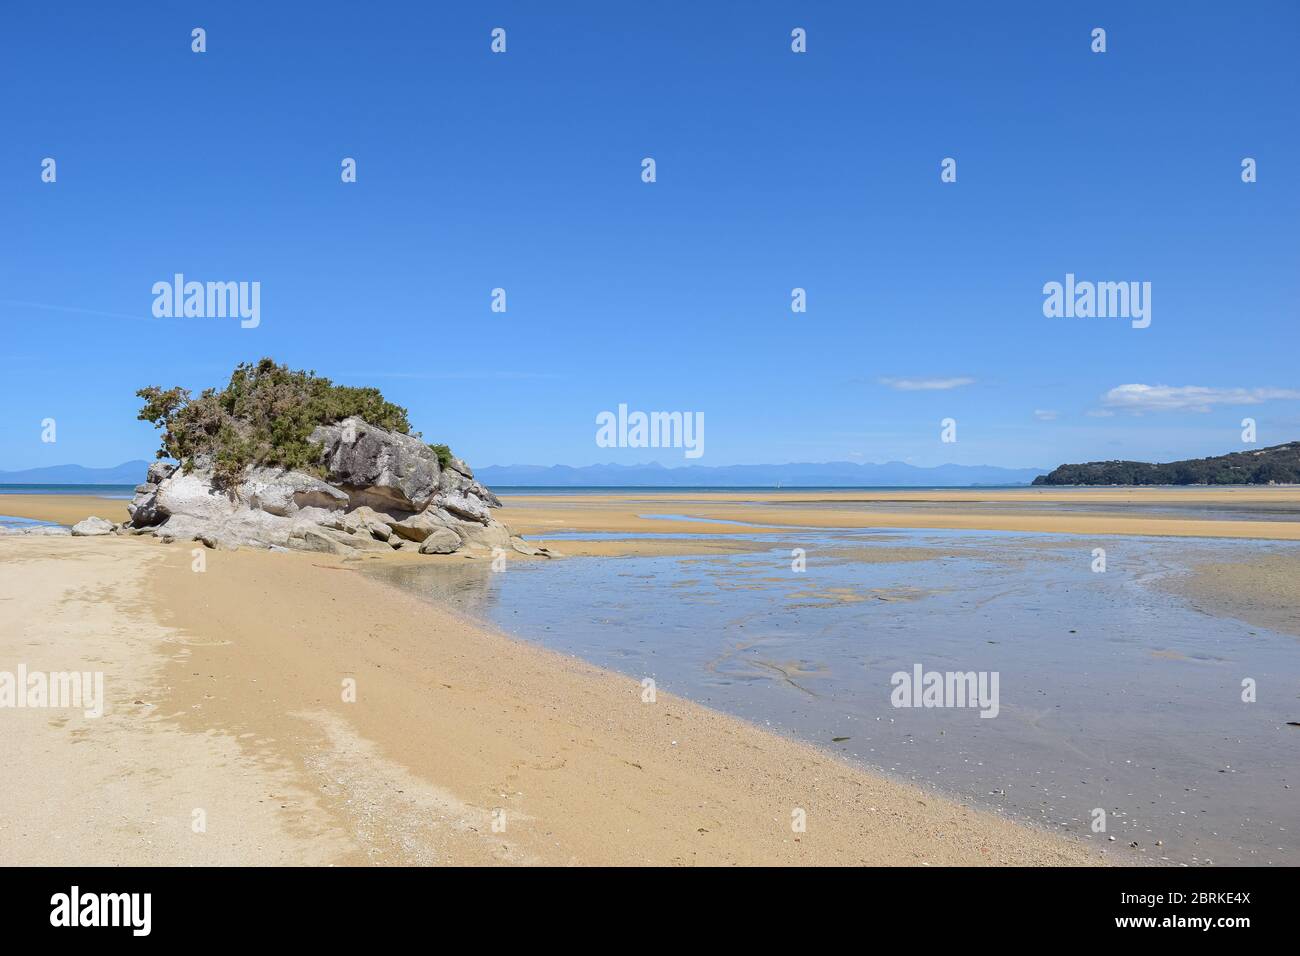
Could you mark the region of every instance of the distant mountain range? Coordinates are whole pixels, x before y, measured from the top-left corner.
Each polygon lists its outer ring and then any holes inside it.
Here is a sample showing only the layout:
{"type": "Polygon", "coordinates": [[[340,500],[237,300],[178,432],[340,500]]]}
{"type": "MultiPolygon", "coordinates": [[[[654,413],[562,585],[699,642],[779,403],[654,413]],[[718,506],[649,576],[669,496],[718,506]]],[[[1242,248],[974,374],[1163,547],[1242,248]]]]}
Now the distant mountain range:
{"type": "Polygon", "coordinates": [[[1188,485],[1300,483],[1300,441],[1199,459],[1191,459],[1165,463],[1155,463],[1115,460],[1062,465],[1046,475],[1033,479],[1035,485],[1188,485]]]}
{"type": "Polygon", "coordinates": [[[777,487],[829,487],[1014,485],[1029,484],[1047,469],[1013,469],[988,466],[942,465],[925,468],[901,462],[874,464],[843,462],[758,465],[664,467],[658,464],[626,465],[608,464],[577,467],[516,465],[476,468],[475,475],[489,487],[531,486],[536,487],[777,487]]]}
{"type": "MultiPolygon", "coordinates": [[[[950,464],[924,467],[897,461],[877,464],[846,462],[667,467],[656,463],[634,465],[546,466],[526,465],[488,466],[476,469],[476,475],[487,487],[792,487],[955,487],[989,485],[1151,485],[1300,483],[1300,441],[1206,458],[1161,463],[1115,460],[1062,465],[1049,472],[1042,468],[1021,469],[950,464]]],[[[143,480],[150,461],[134,460],[109,468],[90,468],[74,464],[0,472],[0,484],[90,485],[94,484],[135,485],[143,480]]]]}
{"type": "MultiPolygon", "coordinates": [[[[476,468],[476,477],[488,486],[575,487],[785,487],[831,487],[1017,485],[1030,484],[1047,469],[1011,469],[988,466],[943,465],[925,468],[901,462],[875,464],[833,462],[771,465],[701,466],[666,467],[658,464],[627,465],[611,464],[578,467],[518,465],[476,468]]],[[[142,481],[150,461],[132,460],[111,468],[88,468],[77,464],[12,471],[0,471],[0,484],[136,484],[142,481]]]]}
{"type": "Polygon", "coordinates": [[[89,468],[76,464],[53,466],[14,471],[0,471],[0,484],[101,484],[134,485],[143,481],[150,462],[143,460],[132,460],[114,467],[100,468],[89,468]]]}

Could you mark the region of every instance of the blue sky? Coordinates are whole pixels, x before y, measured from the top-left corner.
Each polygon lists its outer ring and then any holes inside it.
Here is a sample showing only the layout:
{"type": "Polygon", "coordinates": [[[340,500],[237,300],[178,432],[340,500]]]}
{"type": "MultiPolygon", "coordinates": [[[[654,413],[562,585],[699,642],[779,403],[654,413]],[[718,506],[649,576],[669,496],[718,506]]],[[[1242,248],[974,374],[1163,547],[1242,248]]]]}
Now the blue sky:
{"type": "Polygon", "coordinates": [[[1300,188],[1297,184],[1300,5],[1293,3],[830,3],[122,4],[8,4],[1,15],[0,314],[0,470],[153,456],[154,429],[134,419],[142,385],[218,386],[237,362],[266,355],[349,384],[374,384],[410,410],[414,425],[477,464],[686,463],[681,451],[597,448],[595,415],[618,407],[705,413],[705,464],[840,460],[1045,466],[1094,458],[1177,458],[1239,450],[1241,417],[1257,419],[1261,445],[1300,438],[1296,345],[1300,290],[1300,188]],[[247,330],[231,319],[152,317],[152,285],[180,271],[193,280],[261,282],[261,325],[247,330]],[[1082,279],[1152,283],[1152,321],[1044,317],[1042,286],[1069,273],[1082,279]],[[340,183],[341,158],[357,159],[358,182],[340,183]],[[1258,160],[1258,183],[1241,183],[1242,157],[1258,160]],[[807,289],[808,312],[790,312],[791,288],[807,289]],[[489,52],[492,28],[507,29],[507,53],[489,52]],[[792,28],[807,29],[808,53],[790,52],[792,28]],[[957,183],[940,183],[942,158],[957,159],[957,183]],[[489,311],[492,288],[506,288],[508,312],[489,311]],[[957,443],[940,442],[942,418],[957,419],[957,443]],[[1091,53],[1091,29],[1107,29],[1107,53],[1091,53]],[[207,29],[207,53],[190,52],[193,27],[207,29]],[[57,443],[41,443],[41,420],[57,420],[57,443]],[[57,183],[41,182],[42,158],[56,158],[57,183]],[[642,158],[657,160],[657,183],[641,182],[642,158]],[[1111,393],[1135,383],[1169,390],[1111,393]]]}

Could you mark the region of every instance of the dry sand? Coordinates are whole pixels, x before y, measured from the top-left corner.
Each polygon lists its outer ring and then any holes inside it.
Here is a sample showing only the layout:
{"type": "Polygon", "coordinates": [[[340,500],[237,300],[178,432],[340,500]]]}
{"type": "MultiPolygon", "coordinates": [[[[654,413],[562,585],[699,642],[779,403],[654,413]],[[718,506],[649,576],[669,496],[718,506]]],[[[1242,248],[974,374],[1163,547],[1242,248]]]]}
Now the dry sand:
{"type": "Polygon", "coordinates": [[[0,538],[0,669],[13,674],[22,663],[31,671],[103,671],[107,704],[103,717],[87,718],[82,709],[0,709],[0,807],[0,865],[265,864],[324,864],[346,852],[347,845],[315,798],[284,762],[265,758],[228,733],[185,730],[175,716],[203,703],[174,694],[167,675],[169,665],[183,666],[200,638],[164,626],[156,610],[156,570],[161,562],[184,557],[179,548],[171,555],[121,539],[0,538]],[[205,814],[207,833],[195,833],[195,810],[205,814]]]}
{"type": "Polygon", "coordinates": [[[1178,503],[1243,506],[1300,506],[1300,487],[1220,490],[1137,489],[1060,492],[1015,491],[839,492],[791,492],[749,496],[732,493],[659,493],[639,495],[554,495],[506,496],[503,517],[517,532],[541,538],[559,532],[594,532],[789,535],[791,528],[922,528],[1117,535],[1223,537],[1300,541],[1300,521],[1186,518],[1150,512],[1149,508],[1178,503]],[[1088,504],[1114,509],[1103,512],[1051,510],[1051,505],[1088,504]],[[695,520],[687,522],[646,515],[681,515],[695,520]],[[976,504],[1002,506],[995,510],[973,510],[976,504]],[[889,510],[872,510],[872,504],[887,505],[889,510]]]}
{"type": "MultiPolygon", "coordinates": [[[[501,517],[519,533],[544,540],[548,533],[564,532],[789,535],[792,528],[921,528],[1150,536],[1184,536],[1300,540],[1300,486],[1223,488],[1138,488],[892,491],[798,491],[759,493],[698,492],[574,495],[507,495],[501,517]],[[1174,504],[1220,506],[1232,508],[1269,507],[1295,509],[1297,520],[1210,518],[1185,518],[1151,511],[1174,504]],[[1053,505],[1103,506],[1106,511],[1053,510],[1053,505]],[[696,520],[685,522],[644,515],[682,515],[696,520]]],[[[93,513],[115,522],[126,519],[125,501],[87,496],[0,494],[0,514],[71,524],[93,513]]],[[[743,547],[739,543],[698,545],[687,543],[648,545],[644,542],[634,545],[634,553],[685,554],[743,547]]],[[[582,553],[611,555],[625,552],[615,542],[583,543],[582,553]]]]}
{"type": "Polygon", "coordinates": [[[125,521],[128,517],[126,500],[84,495],[53,495],[5,494],[0,496],[0,515],[47,521],[69,526],[91,515],[95,515],[114,522],[125,521]]]}
{"type": "Polygon", "coordinates": [[[665,694],[645,704],[640,683],[494,633],[318,556],[196,551],[188,546],[111,538],[0,538],[0,669],[102,669],[107,677],[108,712],[97,720],[58,710],[3,710],[0,758],[11,771],[0,781],[0,863],[157,864],[169,863],[596,864],[1083,864],[1101,860],[1097,851],[852,768],[831,755],[665,694]],[[790,829],[795,808],[807,811],[807,832],[790,829]],[[356,681],[356,702],[341,699],[348,679],[356,681]],[[192,829],[196,809],[206,814],[206,833],[192,829]],[[195,553],[207,562],[204,572],[191,570],[195,553]]]}

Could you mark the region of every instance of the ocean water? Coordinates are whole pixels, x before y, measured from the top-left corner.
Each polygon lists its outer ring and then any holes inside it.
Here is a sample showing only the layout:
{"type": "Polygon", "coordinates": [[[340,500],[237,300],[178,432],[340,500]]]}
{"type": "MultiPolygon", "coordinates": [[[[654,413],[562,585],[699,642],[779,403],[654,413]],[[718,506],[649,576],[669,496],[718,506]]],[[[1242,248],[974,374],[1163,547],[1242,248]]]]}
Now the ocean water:
{"type": "MultiPolygon", "coordinates": [[[[828,748],[847,760],[1047,828],[1076,835],[1117,858],[1181,864],[1300,864],[1300,729],[1287,724],[1300,718],[1300,638],[1226,618],[1208,616],[1157,585],[1163,576],[1182,573],[1192,562],[1230,560],[1300,546],[1280,543],[1191,539],[1105,539],[1107,570],[1093,572],[1093,537],[945,531],[835,532],[794,530],[779,543],[755,536],[768,550],[735,555],[514,562],[493,574],[483,562],[371,568],[388,583],[478,617],[512,634],[640,679],[653,677],[657,687],[828,748]],[[998,716],[982,718],[978,708],[899,708],[892,703],[893,675],[919,665],[926,671],[998,674],[998,716]],[[865,562],[863,554],[897,558],[900,548],[917,548],[925,560],[865,562]],[[806,571],[793,571],[791,547],[806,549],[806,571]],[[1257,701],[1242,701],[1245,679],[1256,682],[1257,701]],[[1092,832],[1097,809],[1105,812],[1106,832],[1092,832]]],[[[562,551],[564,535],[547,535],[546,541],[562,551]]]]}
{"type": "Polygon", "coordinates": [[[0,484],[0,494],[49,495],[80,495],[101,497],[131,499],[134,494],[134,485],[100,484],[0,484]]]}
{"type": "Polygon", "coordinates": [[[19,529],[49,525],[54,524],[51,522],[19,517],[8,516],[0,514],[0,528],[9,529],[19,529]]]}
{"type": "Polygon", "coordinates": [[[536,486],[517,486],[493,484],[492,489],[502,495],[566,495],[698,493],[703,494],[715,493],[774,492],[835,492],[870,491],[878,492],[992,490],[1027,490],[1028,484],[1007,485],[933,486],[906,486],[900,485],[878,486],[830,485],[823,486],[803,485],[726,486],[722,485],[697,486],[685,485],[641,485],[619,486],[612,485],[536,486]]]}

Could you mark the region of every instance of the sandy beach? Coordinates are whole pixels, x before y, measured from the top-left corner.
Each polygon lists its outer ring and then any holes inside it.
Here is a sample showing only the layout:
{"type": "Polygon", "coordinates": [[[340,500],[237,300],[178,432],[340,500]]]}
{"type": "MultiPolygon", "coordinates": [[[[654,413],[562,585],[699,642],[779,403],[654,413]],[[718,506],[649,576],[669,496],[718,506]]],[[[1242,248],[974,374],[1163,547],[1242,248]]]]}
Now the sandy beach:
{"type": "MultiPolygon", "coordinates": [[[[682,522],[654,515],[684,516],[693,519],[689,530],[699,534],[788,534],[791,528],[929,528],[1111,535],[1145,535],[1300,540],[1300,486],[1250,488],[994,489],[986,490],[957,489],[881,491],[689,492],[550,495],[503,493],[504,517],[517,532],[536,538],[555,531],[645,534],[681,532],[682,522]],[[1221,506],[1227,516],[1235,509],[1286,513],[1290,521],[1256,517],[1206,519],[1180,516],[1170,506],[1204,509],[1221,506]]],[[[0,513],[69,525],[93,513],[115,522],[126,519],[126,501],[89,496],[13,494],[0,496],[0,513]]]]}
{"type": "MultiPolygon", "coordinates": [[[[1083,865],[1107,861],[1099,850],[852,766],[831,753],[662,692],[648,704],[637,681],[515,639],[360,574],[356,563],[318,555],[212,551],[140,538],[0,538],[1,668],[103,670],[107,712],[98,720],[68,711],[9,710],[0,755],[28,771],[1,787],[9,812],[0,827],[0,860],[23,864],[712,864],[1083,865]],[[808,828],[792,831],[792,814],[803,811],[808,828]],[[352,680],[356,701],[343,700],[352,680]]],[[[748,499],[734,494],[509,497],[504,517],[531,537],[570,531],[560,550],[585,556],[735,554],[756,548],[752,540],[721,538],[685,541],[633,536],[683,529],[683,521],[653,515],[689,516],[691,533],[789,536],[799,528],[952,527],[1147,533],[1295,540],[1297,526],[1264,518],[1192,520],[1147,513],[1159,505],[1190,500],[1180,492],[925,492],[946,511],[923,510],[915,493],[822,493],[748,499]],[[958,512],[991,501],[1017,507],[1081,501],[1116,510],[1105,514],[958,512]],[[858,510],[902,502],[910,511],[858,510]],[[631,537],[582,540],[584,531],[631,537]]],[[[1214,567],[1176,584],[1210,612],[1251,613],[1282,630],[1295,623],[1292,558],[1268,558],[1257,567],[1214,567]]],[[[0,498],[0,513],[67,524],[91,514],[120,519],[125,502],[91,497],[11,495],[0,498]]],[[[1212,504],[1293,505],[1300,492],[1193,492],[1212,504]]],[[[934,556],[885,543],[863,560],[908,561],[934,556]]]]}
{"type": "Polygon", "coordinates": [[[662,868],[831,869],[874,880],[869,918],[964,942],[1205,935],[1227,941],[1286,922],[1284,879],[1300,862],[1300,399],[1293,354],[1299,221],[1284,158],[1293,153],[1300,1],[1266,0],[1241,17],[1199,4],[988,5],[592,4],[397,5],[376,16],[327,0],[308,16],[252,3],[178,16],[156,4],[15,5],[5,62],[21,91],[6,114],[8,215],[0,461],[0,862],[19,882],[0,906],[9,935],[343,943],[383,928],[428,930],[433,902],[497,915],[500,899],[467,883],[464,906],[432,868],[662,868]]]}
{"type": "Polygon", "coordinates": [[[827,754],[670,696],[643,704],[639,683],[509,639],[401,595],[327,559],[248,552],[206,554],[206,571],[195,573],[189,548],[128,539],[0,540],[5,621],[0,638],[2,660],[38,667],[105,670],[108,702],[103,718],[40,710],[7,711],[2,758],[25,773],[6,777],[0,859],[19,864],[283,863],[402,864],[1055,864],[1096,862],[1097,852],[853,769],[827,754]],[[806,811],[807,831],[791,832],[791,813],[806,811]],[[342,702],[343,681],[356,680],[356,702],[342,702]],[[207,832],[192,832],[192,817],[202,810],[207,832]]]}
{"type": "Polygon", "coordinates": [[[791,528],[920,528],[1092,534],[1300,540],[1300,520],[1179,517],[1169,506],[1300,510],[1300,487],[1250,489],[1175,489],[989,490],[772,492],[749,495],[725,492],[588,495],[506,495],[506,518],[519,532],[540,538],[553,531],[627,532],[640,534],[681,532],[682,522],[653,516],[669,514],[693,519],[689,530],[701,534],[788,534],[791,528]]]}

